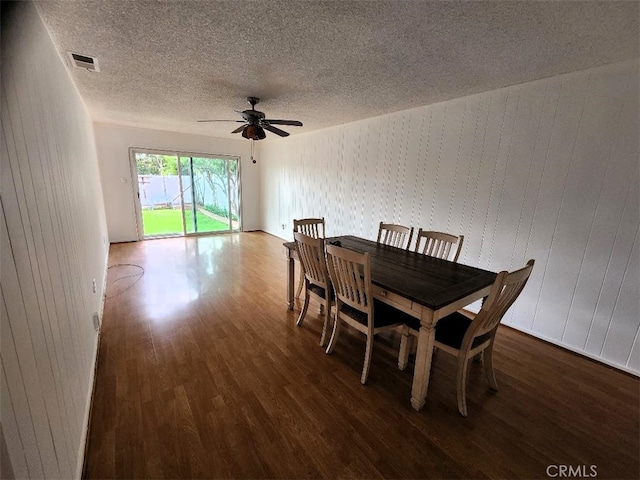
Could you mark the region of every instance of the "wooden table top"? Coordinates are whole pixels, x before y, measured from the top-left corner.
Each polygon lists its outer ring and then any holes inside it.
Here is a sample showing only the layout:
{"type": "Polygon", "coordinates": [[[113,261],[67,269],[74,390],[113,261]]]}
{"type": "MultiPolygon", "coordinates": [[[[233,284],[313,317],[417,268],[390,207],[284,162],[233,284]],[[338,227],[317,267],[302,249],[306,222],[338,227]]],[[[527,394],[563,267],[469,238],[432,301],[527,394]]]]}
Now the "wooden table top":
{"type": "MultiPolygon", "coordinates": [[[[327,237],[327,244],[339,241],[342,247],[361,252],[370,253],[372,282],[377,285],[433,310],[439,309],[492,284],[496,277],[496,273],[465,265],[385,245],[369,240],[352,236],[327,237]]],[[[295,242],[286,242],[284,247],[295,248],[295,242]]]]}

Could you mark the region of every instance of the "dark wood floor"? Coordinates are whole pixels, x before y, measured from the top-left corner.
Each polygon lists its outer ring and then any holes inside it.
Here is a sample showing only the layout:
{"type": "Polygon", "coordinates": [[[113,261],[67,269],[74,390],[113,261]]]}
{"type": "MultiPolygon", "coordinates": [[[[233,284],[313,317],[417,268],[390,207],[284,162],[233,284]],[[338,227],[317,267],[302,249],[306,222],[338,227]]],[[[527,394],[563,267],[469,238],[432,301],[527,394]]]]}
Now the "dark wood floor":
{"type": "Polygon", "coordinates": [[[495,361],[500,392],[490,392],[479,362],[471,366],[468,389],[469,418],[461,418],[456,407],[455,362],[442,351],[436,355],[425,409],[416,413],[409,404],[413,366],[401,373],[396,366],[400,336],[396,333],[376,339],[368,385],[362,386],[359,381],[364,355],[364,337],[346,328],[334,353],[328,357],[318,345],[322,322],[315,303],[302,327],[294,326],[299,309],[287,312],[285,300],[286,266],[281,240],[263,233],[247,233],[224,236],[157,240],[111,246],[109,275],[85,472],[87,478],[548,478],[549,465],[596,466],[597,478],[639,478],[639,379],[501,326],[496,340],[495,361]]]}

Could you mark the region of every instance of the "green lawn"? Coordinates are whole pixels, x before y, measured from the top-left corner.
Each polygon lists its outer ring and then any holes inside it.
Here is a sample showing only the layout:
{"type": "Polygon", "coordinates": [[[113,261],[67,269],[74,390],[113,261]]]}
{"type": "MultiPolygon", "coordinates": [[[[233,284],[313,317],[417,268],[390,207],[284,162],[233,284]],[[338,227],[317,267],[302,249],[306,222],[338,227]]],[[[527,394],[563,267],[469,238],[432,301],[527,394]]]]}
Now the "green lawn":
{"type": "MultiPolygon", "coordinates": [[[[183,233],[181,210],[161,209],[159,210],[143,210],[142,214],[144,229],[144,236],[160,235],[181,234],[183,233]]],[[[197,232],[204,232],[224,231],[229,230],[229,225],[207,216],[198,211],[197,214],[197,232]]],[[[195,231],[193,225],[193,211],[186,211],[187,232],[191,233],[195,231]]]]}

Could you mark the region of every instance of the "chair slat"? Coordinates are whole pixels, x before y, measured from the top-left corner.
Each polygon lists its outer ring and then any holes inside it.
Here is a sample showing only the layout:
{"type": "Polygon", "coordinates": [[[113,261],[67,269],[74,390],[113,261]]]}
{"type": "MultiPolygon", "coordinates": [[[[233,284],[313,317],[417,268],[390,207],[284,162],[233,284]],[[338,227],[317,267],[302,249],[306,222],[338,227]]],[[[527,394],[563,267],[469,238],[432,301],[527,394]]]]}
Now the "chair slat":
{"type": "Polygon", "coordinates": [[[406,227],[401,225],[391,224],[387,224],[380,222],[378,231],[377,242],[380,243],[398,248],[408,249],[410,245],[413,234],[413,227],[406,227]]]}
{"type": "Polygon", "coordinates": [[[293,224],[293,231],[298,232],[310,237],[315,238],[325,238],[325,221],[324,217],[320,218],[316,218],[294,219],[293,224]]]}
{"type": "Polygon", "coordinates": [[[454,250],[452,261],[456,262],[460,254],[464,239],[464,235],[456,236],[451,234],[433,231],[425,231],[420,228],[416,237],[416,243],[414,249],[415,252],[443,259],[450,259],[451,253],[454,250]]]}

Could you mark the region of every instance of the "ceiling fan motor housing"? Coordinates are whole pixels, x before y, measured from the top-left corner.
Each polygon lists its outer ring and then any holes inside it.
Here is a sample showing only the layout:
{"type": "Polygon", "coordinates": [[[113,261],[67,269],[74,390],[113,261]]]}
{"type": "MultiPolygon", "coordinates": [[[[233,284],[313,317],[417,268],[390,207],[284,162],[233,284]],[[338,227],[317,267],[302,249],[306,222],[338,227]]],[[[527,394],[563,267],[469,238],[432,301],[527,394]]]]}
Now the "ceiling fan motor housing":
{"type": "Polygon", "coordinates": [[[260,120],[264,119],[266,115],[262,112],[255,110],[246,110],[242,112],[241,113],[242,117],[249,123],[252,124],[256,124],[260,122],[260,120]]]}

